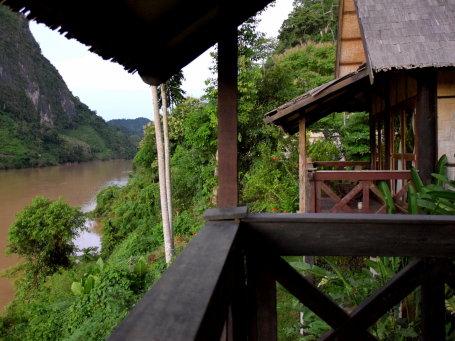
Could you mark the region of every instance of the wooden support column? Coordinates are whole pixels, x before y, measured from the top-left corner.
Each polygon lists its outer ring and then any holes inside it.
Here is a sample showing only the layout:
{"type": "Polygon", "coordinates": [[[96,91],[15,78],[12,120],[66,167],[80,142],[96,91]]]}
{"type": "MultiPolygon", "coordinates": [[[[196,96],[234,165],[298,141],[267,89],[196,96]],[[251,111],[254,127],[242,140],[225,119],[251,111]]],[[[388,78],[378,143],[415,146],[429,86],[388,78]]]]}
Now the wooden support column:
{"type": "Polygon", "coordinates": [[[247,295],[245,265],[245,259],[243,254],[240,249],[237,249],[232,264],[232,268],[230,278],[230,283],[232,286],[231,304],[229,309],[228,320],[225,328],[226,334],[226,338],[220,341],[246,341],[248,336],[247,315],[247,295]]]}
{"type": "Polygon", "coordinates": [[[309,201],[307,197],[309,193],[308,188],[308,176],[306,164],[306,154],[307,149],[306,142],[306,122],[305,118],[301,118],[299,122],[299,213],[305,213],[309,211],[308,205],[309,201]]]}
{"type": "Polygon", "coordinates": [[[422,336],[424,341],[441,341],[445,340],[445,297],[444,274],[441,267],[438,266],[438,260],[429,258],[424,259],[424,280],[421,288],[422,302],[421,300],[422,310],[422,336]]]}
{"type": "Polygon", "coordinates": [[[247,256],[247,281],[249,321],[249,332],[248,341],[277,341],[277,317],[276,294],[276,281],[272,274],[269,266],[266,262],[256,255],[251,254],[247,256]]]}
{"type": "Polygon", "coordinates": [[[383,169],[387,170],[391,170],[391,119],[390,102],[390,98],[387,96],[385,100],[385,104],[386,108],[384,114],[384,129],[385,151],[385,165],[383,169]]]}
{"type": "Polygon", "coordinates": [[[377,151],[380,150],[376,148],[376,126],[375,122],[379,123],[379,118],[375,117],[373,113],[369,113],[369,121],[370,129],[369,136],[370,142],[369,140],[370,148],[370,169],[378,169],[377,162],[376,158],[377,159],[379,160],[380,165],[379,154],[377,151]]]}
{"type": "Polygon", "coordinates": [[[425,70],[420,72],[417,80],[418,88],[416,114],[417,160],[417,168],[424,183],[429,184],[432,180],[431,173],[433,173],[437,159],[437,102],[436,98],[437,94],[437,74],[435,70],[425,70]]]}
{"type": "Polygon", "coordinates": [[[237,52],[238,48],[237,35],[237,26],[225,25],[222,36],[218,45],[218,180],[217,207],[236,207],[238,203],[237,155],[237,99],[238,95],[237,84],[237,52]]]}

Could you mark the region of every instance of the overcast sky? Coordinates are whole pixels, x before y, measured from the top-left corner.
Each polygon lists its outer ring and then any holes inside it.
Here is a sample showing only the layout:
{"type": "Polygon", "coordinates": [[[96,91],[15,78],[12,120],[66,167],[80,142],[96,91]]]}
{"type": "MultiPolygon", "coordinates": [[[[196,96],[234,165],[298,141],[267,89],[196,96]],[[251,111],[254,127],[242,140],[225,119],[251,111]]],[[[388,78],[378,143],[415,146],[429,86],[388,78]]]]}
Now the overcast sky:
{"type": "MultiPolygon", "coordinates": [[[[152,108],[151,97],[149,87],[140,78],[137,74],[132,75],[128,73],[118,64],[107,61],[88,51],[87,47],[74,40],[69,40],[58,33],[49,29],[43,25],[32,22],[30,26],[32,33],[40,45],[43,54],[59,71],[68,86],[74,95],[79,97],[82,101],[106,120],[117,118],[151,117],[152,108]]],[[[203,94],[204,82],[210,75],[209,67],[211,62],[209,54],[209,50],[183,69],[186,80],[183,87],[188,96],[199,97],[203,94]]],[[[283,20],[287,17],[292,8],[292,0],[277,0],[275,6],[269,8],[262,14],[259,29],[269,37],[276,37],[283,20]]]]}

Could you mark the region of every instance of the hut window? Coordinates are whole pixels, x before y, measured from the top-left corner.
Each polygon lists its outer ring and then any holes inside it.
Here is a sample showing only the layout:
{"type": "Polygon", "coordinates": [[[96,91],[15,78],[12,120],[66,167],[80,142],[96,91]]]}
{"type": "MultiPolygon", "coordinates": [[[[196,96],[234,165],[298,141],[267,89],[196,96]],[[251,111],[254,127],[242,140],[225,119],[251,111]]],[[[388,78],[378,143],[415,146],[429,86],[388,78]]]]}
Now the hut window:
{"type": "Polygon", "coordinates": [[[397,109],[392,111],[392,122],[391,127],[392,147],[393,151],[392,156],[392,167],[396,170],[407,170],[414,166],[415,166],[415,121],[415,108],[412,107],[397,109]]]}

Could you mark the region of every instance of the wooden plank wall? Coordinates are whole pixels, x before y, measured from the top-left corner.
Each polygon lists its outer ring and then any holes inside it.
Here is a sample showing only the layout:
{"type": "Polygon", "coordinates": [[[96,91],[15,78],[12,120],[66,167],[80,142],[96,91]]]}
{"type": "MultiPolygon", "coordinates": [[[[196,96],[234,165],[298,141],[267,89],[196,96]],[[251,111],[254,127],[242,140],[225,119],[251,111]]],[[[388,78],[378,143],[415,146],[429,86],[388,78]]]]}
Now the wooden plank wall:
{"type": "MultiPolygon", "coordinates": [[[[447,70],[443,69],[438,72],[437,108],[438,112],[438,158],[444,154],[447,155],[450,164],[455,164],[455,83],[455,70],[447,70]]],[[[451,179],[455,179],[455,167],[449,167],[449,176],[451,179]]]]}
{"type": "Polygon", "coordinates": [[[355,70],[366,61],[365,53],[361,37],[360,29],[354,0],[340,0],[339,22],[338,31],[337,54],[336,70],[335,73],[336,78],[341,77],[355,70]]]}

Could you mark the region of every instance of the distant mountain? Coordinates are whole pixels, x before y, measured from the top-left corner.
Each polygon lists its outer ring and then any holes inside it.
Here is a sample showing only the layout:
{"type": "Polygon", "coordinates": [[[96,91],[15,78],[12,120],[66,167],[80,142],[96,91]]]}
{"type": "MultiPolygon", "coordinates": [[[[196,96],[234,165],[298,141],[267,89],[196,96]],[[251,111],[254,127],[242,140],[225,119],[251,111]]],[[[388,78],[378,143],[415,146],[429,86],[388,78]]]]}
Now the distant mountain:
{"type": "Polygon", "coordinates": [[[115,119],[108,121],[108,125],[109,124],[118,128],[127,135],[137,135],[141,137],[145,136],[144,135],[144,128],[147,124],[151,122],[152,121],[148,119],[143,117],[138,117],[140,118],[132,119],[115,119]]]}
{"type": "Polygon", "coordinates": [[[72,94],[56,69],[41,53],[40,47],[31,34],[27,20],[9,10],[6,6],[0,5],[0,168],[36,167],[61,163],[115,158],[132,158],[137,150],[135,143],[120,130],[109,125],[72,94]]]}

